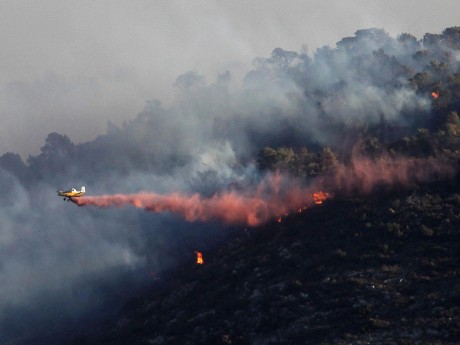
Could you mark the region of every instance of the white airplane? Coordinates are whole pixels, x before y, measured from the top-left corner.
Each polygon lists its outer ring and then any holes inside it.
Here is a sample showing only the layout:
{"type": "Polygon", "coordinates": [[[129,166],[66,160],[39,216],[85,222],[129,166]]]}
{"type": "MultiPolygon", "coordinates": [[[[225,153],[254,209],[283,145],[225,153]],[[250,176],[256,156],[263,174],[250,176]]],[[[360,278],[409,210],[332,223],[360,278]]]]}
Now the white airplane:
{"type": "Polygon", "coordinates": [[[58,195],[59,196],[63,197],[63,200],[72,201],[72,199],[70,198],[76,197],[80,197],[84,195],[85,193],[85,186],[82,186],[80,191],[79,191],[74,188],[71,189],[67,191],[57,191],[58,195]]]}

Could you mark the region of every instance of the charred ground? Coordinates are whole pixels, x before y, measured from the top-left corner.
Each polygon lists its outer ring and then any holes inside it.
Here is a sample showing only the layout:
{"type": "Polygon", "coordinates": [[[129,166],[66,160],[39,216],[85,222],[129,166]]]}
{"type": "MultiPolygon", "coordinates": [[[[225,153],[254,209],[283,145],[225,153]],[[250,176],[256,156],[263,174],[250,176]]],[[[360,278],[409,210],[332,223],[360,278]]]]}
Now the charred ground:
{"type": "Polygon", "coordinates": [[[458,277],[460,228],[460,185],[456,182],[430,185],[412,190],[379,192],[370,197],[336,198],[301,213],[287,217],[280,223],[274,222],[258,228],[235,230],[230,239],[219,248],[205,253],[205,264],[200,266],[191,261],[152,285],[150,292],[129,302],[113,323],[72,339],[72,344],[280,344],[399,343],[457,343],[460,339],[459,309],[460,299],[460,281],[458,277]]]}
{"type": "MultiPolygon", "coordinates": [[[[231,230],[223,244],[204,252],[205,265],[196,265],[191,255],[189,262],[162,276],[142,295],[129,301],[113,321],[98,326],[88,333],[75,335],[70,344],[342,344],[392,343],[413,344],[454,344],[460,341],[459,303],[460,299],[460,280],[458,276],[460,228],[460,179],[456,177],[423,183],[414,182],[409,185],[376,185],[371,194],[354,193],[338,191],[322,204],[255,228],[239,227],[231,230]]],[[[385,143],[371,133],[362,131],[353,151],[374,159],[385,155],[409,158],[432,158],[458,169],[460,141],[460,121],[456,112],[449,110],[435,132],[420,128],[414,135],[385,143]]],[[[340,162],[347,162],[351,157],[329,148],[314,150],[285,147],[274,148],[266,147],[256,156],[260,171],[274,170],[310,180],[331,174],[340,162]]]]}

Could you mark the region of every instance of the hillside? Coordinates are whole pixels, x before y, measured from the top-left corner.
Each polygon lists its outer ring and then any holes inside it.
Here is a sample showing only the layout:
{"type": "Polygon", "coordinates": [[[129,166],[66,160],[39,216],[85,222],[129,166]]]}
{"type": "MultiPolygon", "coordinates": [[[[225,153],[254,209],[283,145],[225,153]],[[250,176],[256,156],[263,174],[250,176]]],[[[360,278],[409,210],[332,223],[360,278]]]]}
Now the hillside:
{"type": "MultiPolygon", "coordinates": [[[[383,29],[368,27],[340,40],[334,47],[325,46],[310,53],[305,49],[299,52],[275,48],[268,57],[255,57],[250,68],[239,81],[227,70],[211,81],[192,71],[179,75],[174,83],[176,95],[167,107],[153,97],[138,114],[119,125],[107,123],[107,131],[90,141],[74,143],[66,133],[49,132],[38,154],[24,158],[12,151],[0,155],[0,282],[0,343],[9,345],[52,344],[283,344],[392,343],[456,343],[460,342],[458,312],[460,287],[457,279],[460,202],[460,27],[450,27],[437,34],[426,33],[420,40],[406,32],[393,37],[383,29]],[[86,185],[87,196],[65,204],[55,191],[86,185]],[[312,195],[320,190],[331,195],[322,205],[315,205],[312,195]],[[196,265],[194,250],[203,251],[205,265],[196,265]]],[[[76,130],[85,132],[83,123],[76,130]]]]}
{"type": "Polygon", "coordinates": [[[460,226],[460,189],[458,183],[442,183],[412,190],[379,192],[370,197],[336,198],[302,212],[257,228],[236,230],[222,246],[204,254],[205,264],[188,263],[153,284],[147,294],[128,302],[113,324],[101,326],[88,334],[75,336],[71,344],[338,344],[396,343],[453,344],[460,342],[460,281],[458,277],[460,226]]]}

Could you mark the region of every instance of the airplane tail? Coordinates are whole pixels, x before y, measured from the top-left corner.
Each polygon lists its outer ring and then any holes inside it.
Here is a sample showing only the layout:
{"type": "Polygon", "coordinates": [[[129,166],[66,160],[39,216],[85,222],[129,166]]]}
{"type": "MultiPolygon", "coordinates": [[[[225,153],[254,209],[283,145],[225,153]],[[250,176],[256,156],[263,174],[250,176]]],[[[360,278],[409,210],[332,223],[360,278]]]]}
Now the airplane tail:
{"type": "Polygon", "coordinates": [[[82,186],[81,188],[81,192],[85,193],[85,186],[82,186]]]}

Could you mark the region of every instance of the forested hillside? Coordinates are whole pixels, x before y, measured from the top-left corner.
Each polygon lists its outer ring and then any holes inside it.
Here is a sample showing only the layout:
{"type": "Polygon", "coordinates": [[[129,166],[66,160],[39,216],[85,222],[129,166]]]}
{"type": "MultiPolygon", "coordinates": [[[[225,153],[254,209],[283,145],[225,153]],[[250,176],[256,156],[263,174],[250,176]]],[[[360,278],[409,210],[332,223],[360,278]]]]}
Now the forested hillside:
{"type": "Polygon", "coordinates": [[[167,173],[190,162],[195,156],[229,143],[239,163],[246,163],[264,147],[300,149],[304,146],[319,152],[321,147],[330,147],[334,152],[346,156],[358,141],[362,141],[371,153],[392,142],[390,149],[411,151],[411,154],[430,154],[429,150],[442,150],[442,144],[458,134],[458,110],[460,106],[460,28],[446,28],[441,34],[426,34],[420,41],[409,34],[402,34],[395,38],[391,37],[382,29],[364,29],[338,42],[336,48],[324,47],[309,55],[275,48],[269,58],[254,58],[254,69],[246,74],[244,89],[230,93],[227,84],[232,75],[228,72],[220,75],[214,83],[207,84],[204,78],[193,72],[179,76],[175,83],[179,97],[177,102],[166,109],[156,100],[149,101],[142,112],[119,128],[109,122],[107,133],[90,142],[73,144],[65,134],[50,133],[38,156],[31,156],[24,162],[18,154],[7,153],[0,157],[1,167],[12,172],[26,184],[39,180],[59,182],[73,176],[81,176],[95,180],[109,171],[126,175],[133,170],[157,173],[167,173]],[[426,137],[428,133],[434,134],[435,147],[427,147],[426,137]]]}
{"type": "Polygon", "coordinates": [[[295,52],[275,48],[269,57],[257,57],[239,89],[230,89],[231,72],[224,72],[211,82],[193,71],[176,78],[176,100],[167,108],[155,99],[148,101],[142,112],[119,127],[109,122],[106,133],[89,142],[73,143],[65,133],[49,133],[39,153],[25,159],[12,151],[0,156],[0,213],[2,217],[0,252],[2,291],[0,298],[0,342],[11,344],[358,344],[370,343],[453,344],[460,342],[458,261],[460,218],[460,27],[451,27],[438,34],[426,34],[420,39],[406,33],[392,38],[384,29],[362,29],[331,47],[295,52]],[[112,209],[79,207],[56,198],[56,189],[85,185],[88,197],[81,207],[98,198],[113,198],[112,209]],[[155,200],[155,208],[131,197],[149,194],[155,200]],[[195,250],[204,254],[204,265],[195,264],[195,250]],[[119,200],[127,196],[130,207],[122,208],[119,200]],[[210,209],[216,217],[198,217],[210,209]],[[255,209],[255,217],[246,216],[247,209],[255,209]],[[311,195],[322,192],[320,203],[311,195]],[[180,207],[170,206],[180,198],[180,207]],[[237,211],[238,217],[225,217],[237,211]]]}
{"type": "Polygon", "coordinates": [[[280,173],[311,183],[332,176],[343,166],[353,166],[356,157],[365,157],[370,161],[388,160],[388,169],[396,168],[390,162],[417,159],[428,164],[419,168],[429,170],[432,163],[452,167],[449,177],[433,175],[429,180],[393,184],[384,179],[385,169],[378,172],[372,189],[344,189],[334,184],[328,199],[306,210],[279,218],[257,228],[237,227],[229,232],[225,243],[204,253],[205,263],[198,266],[193,260],[162,276],[142,295],[129,301],[115,319],[90,332],[74,336],[72,344],[352,344],[421,343],[454,344],[460,341],[460,326],[458,320],[460,289],[458,270],[460,195],[458,168],[460,156],[460,76],[459,64],[460,32],[458,28],[449,28],[440,35],[427,34],[420,42],[408,33],[392,39],[382,30],[361,30],[353,37],[342,39],[335,49],[325,48],[318,50],[314,57],[275,48],[270,58],[256,58],[256,69],[247,75],[248,93],[257,94],[266,90],[263,85],[273,83],[281,88],[300,87],[303,93],[287,93],[287,97],[302,105],[302,110],[283,110],[277,114],[284,120],[269,128],[251,127],[255,120],[239,117],[218,120],[226,123],[219,132],[223,137],[230,126],[253,135],[252,154],[242,155],[240,163],[252,160],[260,173],[280,173]],[[303,122],[301,117],[313,114],[317,118],[303,122]]]}

